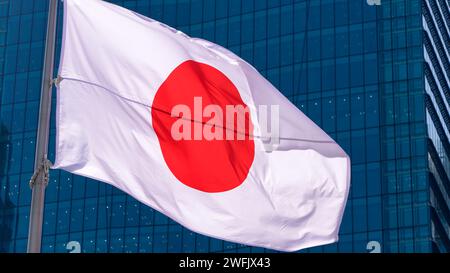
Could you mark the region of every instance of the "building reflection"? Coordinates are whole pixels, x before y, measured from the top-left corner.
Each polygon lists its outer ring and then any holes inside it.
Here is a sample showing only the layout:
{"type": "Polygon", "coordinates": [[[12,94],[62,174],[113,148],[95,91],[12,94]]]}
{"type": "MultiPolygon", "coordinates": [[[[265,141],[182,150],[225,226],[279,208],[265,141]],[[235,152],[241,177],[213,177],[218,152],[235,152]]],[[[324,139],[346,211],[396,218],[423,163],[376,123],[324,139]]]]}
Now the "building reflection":
{"type": "Polygon", "coordinates": [[[12,202],[9,194],[11,193],[10,189],[10,185],[9,176],[7,176],[9,168],[9,164],[11,153],[11,146],[10,135],[8,130],[6,126],[2,123],[0,126],[0,252],[11,252],[11,247],[13,231],[13,223],[14,223],[16,208],[15,210],[16,205],[12,202]]]}

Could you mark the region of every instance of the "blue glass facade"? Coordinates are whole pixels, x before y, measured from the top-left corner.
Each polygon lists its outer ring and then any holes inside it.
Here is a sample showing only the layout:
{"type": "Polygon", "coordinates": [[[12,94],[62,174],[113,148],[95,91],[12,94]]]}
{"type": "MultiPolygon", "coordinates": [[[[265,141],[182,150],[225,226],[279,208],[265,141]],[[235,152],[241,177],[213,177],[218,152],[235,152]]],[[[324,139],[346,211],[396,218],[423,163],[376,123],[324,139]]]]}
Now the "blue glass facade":
{"type": "MultiPolygon", "coordinates": [[[[445,0],[381,0],[381,5],[369,5],[366,0],[134,0],[120,1],[110,1],[168,24],[192,36],[201,37],[227,47],[252,64],[307,115],[338,141],[352,158],[352,186],[342,225],[339,243],[305,250],[307,252],[368,252],[372,245],[383,252],[450,252],[450,160],[450,3],[445,0]]],[[[26,248],[31,192],[28,185],[33,169],[48,0],[0,0],[0,240],[0,252],[25,252],[26,248]]],[[[108,185],[60,171],[52,171],[46,197],[42,251],[47,252],[68,252],[72,241],[79,243],[81,252],[263,252],[267,250],[222,241],[195,234],[108,185]]],[[[50,157],[53,157],[54,123],[52,119],[50,157]]],[[[61,11],[58,20],[58,49],[61,41],[61,11]]]]}

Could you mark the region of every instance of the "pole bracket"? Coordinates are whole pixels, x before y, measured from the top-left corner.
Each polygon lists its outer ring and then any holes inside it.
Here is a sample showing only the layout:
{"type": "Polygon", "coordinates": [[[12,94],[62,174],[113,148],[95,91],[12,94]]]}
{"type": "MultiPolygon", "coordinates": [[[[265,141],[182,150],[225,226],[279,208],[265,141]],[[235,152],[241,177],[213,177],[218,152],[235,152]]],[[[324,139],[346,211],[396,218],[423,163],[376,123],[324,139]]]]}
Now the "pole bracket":
{"type": "Polygon", "coordinates": [[[39,166],[34,172],[29,182],[30,188],[31,188],[38,183],[42,183],[45,187],[46,186],[48,185],[49,177],[49,172],[50,168],[52,165],[51,161],[44,157],[41,162],[39,166]],[[38,178],[38,177],[43,171],[43,179],[41,180],[36,179],[38,178]]]}
{"type": "Polygon", "coordinates": [[[52,79],[51,84],[52,85],[54,84],[58,89],[59,87],[60,82],[64,79],[59,75],[58,74],[57,78],[52,79]]]}

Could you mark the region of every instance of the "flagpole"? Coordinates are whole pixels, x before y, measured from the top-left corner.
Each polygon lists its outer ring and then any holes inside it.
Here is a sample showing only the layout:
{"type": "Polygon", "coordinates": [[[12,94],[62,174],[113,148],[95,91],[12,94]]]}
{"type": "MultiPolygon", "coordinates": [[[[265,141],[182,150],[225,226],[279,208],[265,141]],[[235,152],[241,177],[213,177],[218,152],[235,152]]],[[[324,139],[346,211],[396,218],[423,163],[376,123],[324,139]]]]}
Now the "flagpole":
{"type": "Polygon", "coordinates": [[[41,88],[40,106],[39,113],[39,120],[36,145],[36,149],[34,169],[34,173],[30,181],[30,185],[32,192],[32,196],[30,214],[27,253],[40,253],[41,249],[42,231],[42,227],[44,208],[45,189],[48,183],[48,178],[49,162],[47,158],[49,134],[49,129],[51,106],[51,97],[53,81],[53,69],[56,33],[56,25],[58,0],[49,0],[49,7],[45,51],[45,55],[41,88]]]}

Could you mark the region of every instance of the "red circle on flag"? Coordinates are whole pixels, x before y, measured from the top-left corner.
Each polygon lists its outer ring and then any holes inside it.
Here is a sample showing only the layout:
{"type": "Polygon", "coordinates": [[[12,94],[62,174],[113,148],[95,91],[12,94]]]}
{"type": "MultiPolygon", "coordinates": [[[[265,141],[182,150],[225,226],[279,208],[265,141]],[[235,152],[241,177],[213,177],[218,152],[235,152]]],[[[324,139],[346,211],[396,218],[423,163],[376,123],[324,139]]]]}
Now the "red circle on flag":
{"type": "Polygon", "coordinates": [[[164,159],[169,169],[180,182],[192,188],[205,192],[213,193],[229,191],[241,185],[247,177],[253,162],[255,150],[254,142],[251,136],[253,132],[253,126],[250,113],[247,106],[243,101],[237,88],[221,71],[209,65],[193,61],[186,61],[180,65],[171,73],[158,90],[154,98],[152,109],[152,124],[158,138],[164,159]],[[245,108],[246,112],[238,111],[245,108]],[[231,107],[236,112],[230,112],[231,107]],[[205,111],[210,104],[209,111],[205,111]],[[246,121],[243,127],[242,121],[246,121]],[[215,137],[211,137],[211,131],[215,137]],[[180,109],[185,111],[174,111],[180,109]],[[222,124],[217,122],[221,120],[222,124]]]}

